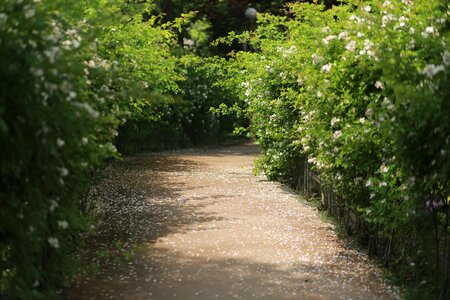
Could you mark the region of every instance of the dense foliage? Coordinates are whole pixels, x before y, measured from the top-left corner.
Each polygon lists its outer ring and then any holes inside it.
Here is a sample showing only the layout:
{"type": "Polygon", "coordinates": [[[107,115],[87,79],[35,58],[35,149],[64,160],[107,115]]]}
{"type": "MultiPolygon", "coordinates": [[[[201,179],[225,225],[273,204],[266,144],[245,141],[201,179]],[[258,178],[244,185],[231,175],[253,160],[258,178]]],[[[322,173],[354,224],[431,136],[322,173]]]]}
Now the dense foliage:
{"type": "Polygon", "coordinates": [[[176,81],[178,90],[176,94],[155,93],[146,98],[131,101],[130,114],[126,123],[120,127],[116,141],[119,151],[123,153],[130,153],[145,150],[158,150],[218,143],[239,124],[240,120],[233,115],[227,116],[212,113],[211,107],[217,107],[223,103],[231,105],[236,97],[236,91],[218,84],[227,77],[226,69],[222,68],[224,60],[220,58],[207,58],[194,55],[191,49],[177,60],[177,69],[183,78],[176,81]]]}
{"type": "Polygon", "coordinates": [[[321,177],[325,185],[332,187],[340,197],[339,204],[356,212],[361,226],[359,233],[362,240],[369,244],[373,238],[390,241],[380,253],[389,264],[399,270],[407,283],[414,286],[415,297],[425,298],[448,295],[450,262],[449,216],[450,130],[448,119],[450,112],[450,76],[449,27],[450,7],[448,1],[367,1],[357,4],[336,6],[329,10],[319,5],[303,4],[291,4],[289,18],[264,15],[258,16],[259,24],[257,30],[239,37],[252,43],[255,53],[237,53],[234,58],[235,68],[242,66],[236,86],[241,90],[241,106],[251,119],[250,131],[264,150],[258,166],[272,179],[293,177],[294,167],[306,159],[321,177]]]}
{"type": "Polygon", "coordinates": [[[0,131],[1,149],[0,170],[1,174],[0,191],[1,208],[0,213],[0,262],[1,268],[0,295],[12,298],[48,298],[65,280],[70,266],[66,263],[76,241],[77,233],[84,224],[78,213],[79,198],[89,181],[89,175],[99,162],[113,153],[111,141],[111,131],[118,122],[113,112],[117,95],[107,90],[108,75],[104,66],[90,67],[87,62],[97,60],[84,38],[88,24],[72,23],[70,19],[64,17],[48,3],[38,4],[34,1],[6,1],[0,2],[0,90],[0,131]],[[102,78],[102,82],[91,80],[95,73],[102,78]],[[106,88],[94,88],[95,83],[106,88]]]}
{"type": "Polygon", "coordinates": [[[0,3],[0,134],[1,147],[0,168],[1,179],[0,184],[0,298],[41,299],[55,298],[62,293],[76,267],[72,255],[79,242],[79,231],[87,229],[85,193],[93,180],[93,175],[104,160],[117,154],[114,142],[120,146],[137,141],[151,148],[160,148],[159,142],[152,134],[178,141],[186,135],[194,143],[203,138],[212,138],[233,126],[231,118],[218,116],[210,112],[210,107],[224,101],[230,101],[231,92],[214,86],[221,72],[215,76],[211,71],[220,67],[220,60],[207,60],[194,55],[196,49],[186,49],[178,45],[178,32],[189,25],[190,14],[164,24],[158,23],[160,18],[150,15],[155,5],[139,1],[91,1],[87,2],[57,1],[7,0],[0,3]]]}

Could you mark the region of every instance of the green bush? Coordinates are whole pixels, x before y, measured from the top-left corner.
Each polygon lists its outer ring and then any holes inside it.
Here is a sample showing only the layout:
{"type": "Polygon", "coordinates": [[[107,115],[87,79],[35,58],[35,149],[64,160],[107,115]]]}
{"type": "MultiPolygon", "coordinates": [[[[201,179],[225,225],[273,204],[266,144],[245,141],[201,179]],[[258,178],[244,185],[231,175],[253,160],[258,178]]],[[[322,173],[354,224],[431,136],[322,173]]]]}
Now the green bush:
{"type": "Polygon", "coordinates": [[[230,63],[235,66],[244,66],[232,81],[240,91],[241,107],[251,119],[250,131],[264,150],[257,166],[271,178],[286,179],[294,175],[295,167],[306,159],[321,176],[325,185],[332,187],[337,192],[340,206],[357,212],[362,224],[360,238],[365,244],[375,240],[388,240],[388,246],[379,254],[404,277],[404,283],[413,286],[413,293],[423,293],[423,298],[448,293],[450,250],[449,239],[449,155],[450,130],[448,121],[449,109],[449,1],[430,1],[426,3],[407,1],[366,1],[336,6],[326,11],[322,5],[308,4],[294,4],[289,7],[289,18],[260,14],[258,18],[258,29],[240,36],[241,41],[252,43],[255,53],[237,53],[230,63]]]}
{"type": "Polygon", "coordinates": [[[102,161],[116,152],[111,142],[119,121],[116,117],[120,96],[111,91],[114,66],[97,55],[91,33],[96,30],[89,21],[80,22],[71,4],[64,5],[50,1],[17,1],[8,0],[0,2],[0,135],[1,147],[0,170],[1,174],[0,189],[0,264],[1,268],[0,285],[0,297],[11,299],[49,299],[59,297],[61,290],[68,282],[76,267],[72,254],[79,241],[79,232],[87,226],[86,218],[80,214],[83,196],[92,179],[92,174],[102,161]]]}
{"type": "Polygon", "coordinates": [[[205,58],[186,53],[178,58],[176,71],[184,77],[176,81],[177,92],[159,94],[155,92],[145,97],[135,101],[131,101],[127,122],[121,126],[116,141],[119,151],[127,153],[149,150],[156,150],[195,146],[219,142],[238,125],[240,121],[232,115],[226,116],[214,113],[214,108],[218,108],[221,104],[231,106],[235,98],[235,91],[226,86],[220,84],[228,75],[223,58],[205,58]]]}

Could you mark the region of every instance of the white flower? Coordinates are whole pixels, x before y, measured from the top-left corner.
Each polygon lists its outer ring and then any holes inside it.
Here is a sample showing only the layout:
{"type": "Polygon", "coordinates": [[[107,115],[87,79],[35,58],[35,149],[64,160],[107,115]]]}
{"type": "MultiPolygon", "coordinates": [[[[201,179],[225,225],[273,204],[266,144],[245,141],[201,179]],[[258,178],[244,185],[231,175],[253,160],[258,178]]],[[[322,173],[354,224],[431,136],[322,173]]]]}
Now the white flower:
{"type": "Polygon", "coordinates": [[[62,229],[67,229],[69,226],[68,222],[65,220],[60,221],[56,222],[58,223],[58,227],[60,227],[62,229]]]}
{"type": "Polygon", "coordinates": [[[442,65],[427,64],[420,72],[420,74],[424,74],[425,75],[430,79],[431,79],[438,73],[445,70],[445,67],[442,65]]]}
{"type": "Polygon", "coordinates": [[[434,33],[435,32],[435,28],[431,26],[427,26],[429,27],[426,27],[425,32],[430,33],[434,33]]]}
{"type": "Polygon", "coordinates": [[[330,125],[331,123],[331,126],[333,126],[341,121],[339,120],[341,119],[334,117],[331,119],[330,125]]]}
{"type": "Polygon", "coordinates": [[[388,168],[385,164],[382,164],[380,167],[380,171],[383,173],[387,173],[389,169],[388,168]]]}
{"type": "Polygon", "coordinates": [[[76,39],[72,41],[72,45],[73,49],[79,48],[81,44],[79,40],[76,39]]]}
{"type": "Polygon", "coordinates": [[[35,9],[32,7],[28,8],[29,6],[24,7],[27,9],[24,14],[25,14],[25,16],[27,19],[33,17],[35,14],[35,9]]]}
{"type": "Polygon", "coordinates": [[[376,81],[375,86],[377,89],[384,89],[384,84],[382,82],[378,81],[376,81]]]}
{"type": "Polygon", "coordinates": [[[357,35],[358,38],[360,38],[364,37],[364,34],[360,32],[358,32],[357,35]]]}
{"type": "Polygon", "coordinates": [[[450,52],[447,50],[445,50],[442,55],[443,59],[443,64],[447,66],[450,66],[450,52]]]}
{"type": "Polygon", "coordinates": [[[330,32],[330,28],[327,26],[326,26],[322,28],[322,32],[325,33],[330,32]]]}
{"type": "Polygon", "coordinates": [[[296,50],[297,49],[295,45],[292,45],[292,46],[285,50],[282,55],[284,56],[282,57],[286,57],[285,58],[293,54],[296,50]]]}
{"type": "Polygon", "coordinates": [[[65,177],[66,176],[69,174],[69,170],[67,168],[63,167],[59,168],[58,169],[58,170],[60,174],[61,177],[65,177]]]}
{"type": "Polygon", "coordinates": [[[82,145],[86,145],[88,142],[88,138],[87,137],[83,137],[81,140],[82,145]]]}
{"type": "Polygon", "coordinates": [[[383,181],[379,183],[379,187],[383,187],[387,186],[387,183],[383,181]]]}
{"type": "Polygon", "coordinates": [[[59,138],[57,140],[57,146],[60,148],[64,146],[65,145],[65,141],[59,138]]]}
{"type": "Polygon", "coordinates": [[[385,97],[384,98],[382,104],[389,110],[393,110],[395,107],[392,102],[391,102],[389,98],[385,97]]]}
{"type": "Polygon", "coordinates": [[[108,143],[105,145],[107,149],[113,152],[117,152],[117,150],[115,146],[111,143],[108,143]]]}
{"type": "Polygon", "coordinates": [[[30,67],[30,72],[36,77],[42,77],[44,75],[44,71],[43,70],[39,68],[37,69],[32,67],[31,69],[30,67]]]}
{"type": "Polygon", "coordinates": [[[86,65],[91,68],[95,68],[96,66],[96,64],[94,60],[90,60],[84,63],[86,64],[86,65]]]}
{"type": "Polygon", "coordinates": [[[311,57],[313,64],[317,64],[318,62],[322,61],[322,57],[321,57],[314,53],[314,54],[311,55],[311,57]]]}
{"type": "Polygon", "coordinates": [[[60,245],[59,246],[59,241],[58,239],[53,237],[49,237],[48,240],[48,244],[49,242],[50,246],[56,249],[58,249],[60,245]]]}
{"type": "Polygon", "coordinates": [[[73,91],[70,91],[68,95],[69,100],[70,99],[73,99],[77,97],[77,93],[73,91]]]}
{"type": "Polygon", "coordinates": [[[426,38],[427,37],[430,35],[433,35],[438,34],[437,30],[433,27],[431,26],[429,26],[424,29],[426,30],[422,32],[421,35],[426,38]]]}
{"type": "Polygon", "coordinates": [[[364,49],[367,51],[371,50],[374,46],[374,44],[368,39],[367,38],[364,42],[364,49]]]}
{"type": "Polygon", "coordinates": [[[323,95],[319,90],[317,93],[317,97],[321,98],[323,95]]]}
{"type": "Polygon", "coordinates": [[[367,108],[366,112],[365,113],[367,117],[369,117],[373,116],[373,110],[371,108],[367,108]]]}
{"type": "Polygon", "coordinates": [[[349,35],[347,31],[342,31],[344,32],[339,33],[338,38],[339,39],[346,39],[349,35]]]}
{"type": "Polygon", "coordinates": [[[316,164],[317,163],[317,159],[313,157],[309,157],[308,159],[308,163],[312,164],[316,164]]]}
{"type": "Polygon", "coordinates": [[[342,133],[340,130],[335,131],[333,134],[333,138],[335,139],[339,139],[337,138],[341,137],[342,133]]]}
{"type": "Polygon", "coordinates": [[[332,64],[330,63],[327,64],[322,66],[321,68],[321,72],[329,73],[332,67],[332,64]]]}
{"type": "Polygon", "coordinates": [[[369,181],[368,179],[365,185],[367,187],[368,187],[372,186],[372,182],[369,178],[369,181]]]}
{"type": "Polygon", "coordinates": [[[330,35],[328,36],[321,41],[326,45],[328,45],[330,42],[331,41],[334,39],[336,39],[336,36],[334,35],[330,35]]]}
{"type": "Polygon", "coordinates": [[[95,110],[92,106],[87,103],[81,103],[77,102],[79,103],[72,103],[76,106],[80,108],[85,110],[90,116],[94,118],[98,118],[100,114],[99,113],[99,112],[95,110]]]}
{"type": "Polygon", "coordinates": [[[4,13],[0,13],[0,23],[5,23],[7,21],[8,17],[9,16],[4,13]]]}
{"type": "Polygon", "coordinates": [[[363,6],[363,10],[366,12],[370,12],[372,10],[371,6],[365,6],[364,8],[363,6]]]}
{"type": "Polygon", "coordinates": [[[356,41],[353,40],[351,41],[347,44],[345,48],[347,48],[345,49],[351,52],[355,51],[356,47],[356,41]]]}
{"type": "Polygon", "coordinates": [[[446,22],[446,18],[440,18],[435,21],[440,24],[445,24],[446,22]]]}
{"type": "Polygon", "coordinates": [[[352,21],[356,22],[354,23],[359,23],[363,22],[363,19],[358,17],[355,15],[351,15],[349,19],[352,21]]]}
{"type": "Polygon", "coordinates": [[[364,117],[360,117],[362,118],[359,118],[359,122],[362,124],[363,124],[367,121],[366,120],[364,117]]]}
{"type": "Polygon", "coordinates": [[[189,48],[193,47],[195,43],[194,40],[190,39],[183,38],[183,44],[185,48],[189,48]]]}
{"type": "Polygon", "coordinates": [[[70,40],[66,40],[62,42],[62,45],[64,49],[69,50],[71,49],[72,45],[72,41],[70,40]]]}
{"type": "Polygon", "coordinates": [[[52,200],[50,201],[50,205],[49,209],[51,213],[52,212],[59,206],[58,202],[54,201],[56,200],[52,200]]]}
{"type": "Polygon", "coordinates": [[[60,51],[61,50],[57,47],[52,47],[49,49],[44,51],[44,53],[48,58],[50,62],[52,64],[56,62],[56,60],[57,56],[60,51]]]}
{"type": "Polygon", "coordinates": [[[395,19],[395,17],[391,14],[386,14],[388,15],[384,15],[382,18],[382,27],[386,27],[387,24],[391,21],[395,19]]]}

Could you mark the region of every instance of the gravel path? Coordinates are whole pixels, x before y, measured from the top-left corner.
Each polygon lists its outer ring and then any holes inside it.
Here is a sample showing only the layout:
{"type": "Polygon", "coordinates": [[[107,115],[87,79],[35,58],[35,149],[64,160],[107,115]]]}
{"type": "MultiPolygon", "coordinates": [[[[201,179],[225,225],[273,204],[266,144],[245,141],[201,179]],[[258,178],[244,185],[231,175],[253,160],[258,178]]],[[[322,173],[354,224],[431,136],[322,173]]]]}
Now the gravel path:
{"type": "Polygon", "coordinates": [[[85,256],[96,269],[96,275],[84,276],[68,293],[68,299],[301,299],[398,299],[392,288],[382,282],[379,270],[371,264],[366,255],[347,248],[338,240],[331,224],[322,221],[315,210],[299,202],[297,196],[281,185],[251,175],[252,163],[259,150],[251,144],[210,150],[196,150],[133,156],[114,164],[106,170],[106,178],[92,194],[100,200],[101,205],[98,209],[100,216],[95,236],[88,240],[85,256]]]}

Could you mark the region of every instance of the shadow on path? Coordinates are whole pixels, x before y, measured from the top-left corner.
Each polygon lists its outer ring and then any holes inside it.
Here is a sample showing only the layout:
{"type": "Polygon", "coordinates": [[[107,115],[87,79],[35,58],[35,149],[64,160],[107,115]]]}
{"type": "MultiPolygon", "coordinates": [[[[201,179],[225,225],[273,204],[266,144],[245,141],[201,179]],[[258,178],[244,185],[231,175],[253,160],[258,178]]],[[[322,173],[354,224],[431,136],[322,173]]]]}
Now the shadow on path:
{"type": "MultiPolygon", "coordinates": [[[[106,169],[103,181],[92,191],[91,195],[97,204],[95,211],[97,224],[94,235],[88,238],[87,247],[89,253],[89,248],[95,249],[113,246],[118,242],[131,245],[154,242],[160,237],[182,231],[185,225],[215,221],[223,220],[214,213],[208,213],[201,209],[211,203],[206,203],[191,201],[187,204],[187,199],[183,199],[182,194],[192,188],[182,181],[176,179],[186,173],[205,166],[200,163],[187,160],[172,156],[150,155],[143,155],[126,158],[114,163],[106,169]]],[[[218,199],[227,197],[226,195],[214,195],[209,198],[218,199]]],[[[206,197],[196,199],[201,200],[206,197]]]]}
{"type": "Polygon", "coordinates": [[[105,172],[105,178],[91,194],[100,203],[96,211],[98,223],[94,235],[88,239],[84,260],[96,267],[95,274],[86,272],[68,293],[68,299],[203,299],[398,299],[390,287],[377,277],[381,274],[371,266],[363,255],[342,246],[328,225],[321,221],[314,210],[298,203],[295,195],[279,184],[266,181],[251,175],[251,165],[259,149],[251,144],[214,149],[191,150],[131,156],[111,165],[105,172]]]}

